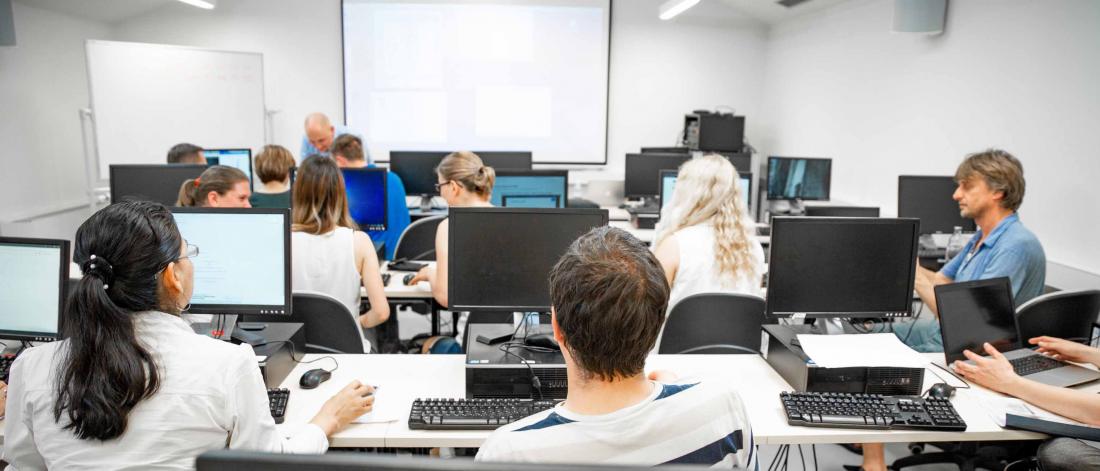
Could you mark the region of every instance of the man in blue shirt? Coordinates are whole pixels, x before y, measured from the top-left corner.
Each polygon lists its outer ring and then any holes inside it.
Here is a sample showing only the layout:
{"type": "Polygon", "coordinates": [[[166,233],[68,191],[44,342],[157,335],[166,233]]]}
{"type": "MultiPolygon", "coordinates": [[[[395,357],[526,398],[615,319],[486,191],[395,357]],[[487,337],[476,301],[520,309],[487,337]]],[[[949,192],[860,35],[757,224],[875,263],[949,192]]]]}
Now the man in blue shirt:
{"type": "MultiPolygon", "coordinates": [[[[335,139],[342,135],[349,134],[354,135],[364,142],[362,136],[341,125],[333,125],[327,116],[322,113],[316,112],[308,115],[305,121],[305,136],[303,136],[299,160],[315,154],[327,157],[331,156],[331,148],[335,139]]],[[[369,154],[365,157],[367,162],[371,161],[369,154]]]]}
{"type": "MultiPolygon", "coordinates": [[[[369,231],[368,234],[373,241],[381,241],[385,243],[385,259],[392,260],[394,256],[397,243],[405,229],[410,225],[410,214],[406,202],[406,191],[402,181],[396,173],[387,172],[386,187],[386,202],[387,206],[386,219],[387,226],[385,231],[369,231]]],[[[365,156],[366,151],[360,138],[352,134],[338,136],[330,148],[332,157],[341,168],[361,168],[366,167],[375,168],[374,164],[369,164],[365,156]]]]}

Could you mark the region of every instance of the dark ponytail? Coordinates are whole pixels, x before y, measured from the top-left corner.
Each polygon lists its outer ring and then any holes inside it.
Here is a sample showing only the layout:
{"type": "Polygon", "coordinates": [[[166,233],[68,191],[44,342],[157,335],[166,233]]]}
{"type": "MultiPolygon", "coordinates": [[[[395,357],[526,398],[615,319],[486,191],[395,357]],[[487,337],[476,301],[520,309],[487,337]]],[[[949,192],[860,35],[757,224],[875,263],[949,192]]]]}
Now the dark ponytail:
{"type": "Polygon", "coordinates": [[[170,212],[161,204],[143,201],[128,201],[111,205],[97,212],[81,225],[76,234],[73,260],[81,265],[84,275],[70,296],[64,314],[63,335],[68,344],[63,353],[56,389],[57,397],[53,408],[54,420],[61,424],[63,414],[69,422],[63,425],[81,439],[110,440],[120,436],[126,431],[128,414],[140,402],[158,392],[160,380],[154,358],[137,340],[132,317],[137,312],[153,310],[179,311],[168,301],[158,297],[158,274],[170,263],[179,259],[183,241],[170,212]]]}

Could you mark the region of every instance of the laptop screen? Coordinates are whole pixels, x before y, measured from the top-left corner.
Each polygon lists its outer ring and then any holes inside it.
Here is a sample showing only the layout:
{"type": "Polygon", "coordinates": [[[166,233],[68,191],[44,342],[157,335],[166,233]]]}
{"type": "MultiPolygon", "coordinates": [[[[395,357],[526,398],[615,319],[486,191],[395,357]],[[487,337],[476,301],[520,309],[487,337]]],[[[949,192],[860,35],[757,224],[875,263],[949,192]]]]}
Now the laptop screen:
{"type": "Polygon", "coordinates": [[[1011,288],[1009,277],[947,284],[936,286],[934,290],[938,309],[945,357],[948,364],[958,360],[966,360],[963,350],[967,350],[984,355],[983,343],[988,342],[1001,352],[1012,350],[1019,348],[1011,288]]]}

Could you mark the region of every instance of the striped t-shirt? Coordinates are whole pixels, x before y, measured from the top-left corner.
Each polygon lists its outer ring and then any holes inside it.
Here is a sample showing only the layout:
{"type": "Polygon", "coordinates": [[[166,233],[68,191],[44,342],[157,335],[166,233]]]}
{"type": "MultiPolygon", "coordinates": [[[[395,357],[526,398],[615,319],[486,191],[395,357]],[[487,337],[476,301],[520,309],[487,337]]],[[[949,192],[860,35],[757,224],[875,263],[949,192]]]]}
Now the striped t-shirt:
{"type": "Polygon", "coordinates": [[[716,467],[758,470],[755,445],[745,409],[738,394],[727,387],[712,383],[670,384],[653,383],[655,387],[651,395],[638,404],[607,414],[595,416],[576,414],[560,405],[498,429],[482,445],[476,458],[483,461],[588,464],[616,464],[650,466],[665,464],[701,464],[716,467]]]}

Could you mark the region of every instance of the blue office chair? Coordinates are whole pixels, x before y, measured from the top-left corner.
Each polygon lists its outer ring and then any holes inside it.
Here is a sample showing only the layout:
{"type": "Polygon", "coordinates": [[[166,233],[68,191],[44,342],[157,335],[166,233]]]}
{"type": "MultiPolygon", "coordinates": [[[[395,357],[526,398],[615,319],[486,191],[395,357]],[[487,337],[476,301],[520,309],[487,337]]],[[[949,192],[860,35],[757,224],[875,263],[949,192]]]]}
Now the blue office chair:
{"type": "Polygon", "coordinates": [[[666,320],[658,350],[659,354],[705,353],[750,353],[759,354],[762,327],[765,317],[765,299],[750,295],[719,293],[702,293],[686,297],[673,306],[666,320]]]}

